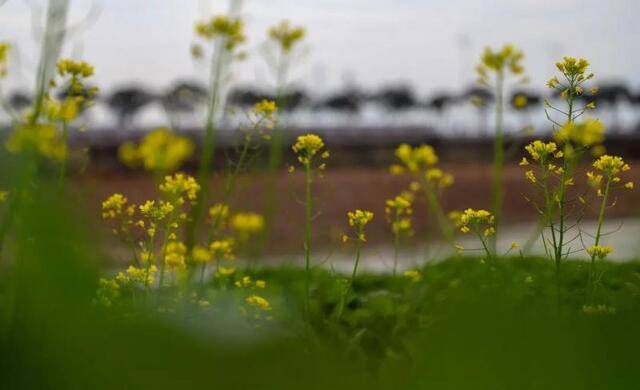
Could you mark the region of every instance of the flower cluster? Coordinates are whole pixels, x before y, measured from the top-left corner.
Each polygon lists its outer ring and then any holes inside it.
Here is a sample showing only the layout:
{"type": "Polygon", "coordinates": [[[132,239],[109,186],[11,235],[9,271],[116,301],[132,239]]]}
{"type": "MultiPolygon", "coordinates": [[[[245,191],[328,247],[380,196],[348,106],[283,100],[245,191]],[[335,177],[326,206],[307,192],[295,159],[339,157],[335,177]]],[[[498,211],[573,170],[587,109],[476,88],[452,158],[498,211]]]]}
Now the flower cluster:
{"type": "Polygon", "coordinates": [[[399,174],[403,173],[405,169],[412,173],[424,171],[428,168],[438,163],[438,157],[435,152],[434,148],[429,145],[423,145],[413,148],[407,144],[402,144],[395,150],[395,156],[402,162],[403,166],[393,165],[391,169],[392,173],[399,174]]]}
{"type": "Polygon", "coordinates": [[[242,240],[245,240],[251,235],[258,233],[264,229],[265,222],[263,216],[259,214],[248,212],[244,213],[238,213],[232,216],[230,221],[230,225],[233,230],[237,233],[242,240]]]}
{"type": "MultiPolygon", "coordinates": [[[[596,160],[592,165],[596,172],[590,171],[586,173],[587,177],[588,183],[597,190],[599,196],[603,195],[604,191],[608,191],[611,186],[622,181],[620,173],[625,172],[630,170],[630,166],[624,162],[622,158],[618,156],[603,155],[596,160]]],[[[625,189],[634,189],[634,183],[630,181],[624,184],[625,189]]]]}
{"type": "Polygon", "coordinates": [[[8,54],[11,48],[10,45],[6,42],[0,42],[0,78],[6,77],[8,73],[8,54]]]}
{"type": "MultiPolygon", "coordinates": [[[[369,211],[365,211],[357,209],[358,210],[347,212],[348,224],[354,228],[356,235],[355,240],[365,242],[366,238],[364,230],[365,226],[374,219],[374,214],[369,211]]],[[[347,241],[351,238],[346,235],[343,236],[343,241],[347,241]]]]}
{"type": "Polygon", "coordinates": [[[594,245],[586,249],[587,253],[591,256],[598,259],[603,259],[607,256],[612,252],[613,252],[613,248],[609,246],[594,245]]]}
{"type": "Polygon", "coordinates": [[[421,272],[417,270],[408,270],[403,273],[405,278],[409,279],[412,283],[416,283],[420,282],[423,278],[423,276],[421,272]]]}
{"type": "Polygon", "coordinates": [[[299,42],[305,37],[306,33],[305,29],[302,27],[294,27],[287,19],[275,26],[271,27],[268,31],[269,38],[278,44],[284,52],[290,52],[293,48],[295,44],[299,42]]]}
{"type": "MultiPolygon", "coordinates": [[[[310,166],[315,157],[319,156],[323,159],[327,159],[329,156],[329,152],[325,150],[325,151],[321,153],[322,150],[325,146],[324,142],[321,137],[315,134],[306,134],[298,137],[295,144],[292,146],[292,150],[298,155],[298,161],[305,166],[309,165],[310,166]]],[[[320,169],[324,169],[325,166],[323,162],[319,167],[320,169]]]]}
{"type": "Polygon", "coordinates": [[[221,16],[216,16],[206,22],[201,22],[196,24],[195,29],[197,34],[204,39],[209,40],[217,38],[223,38],[226,50],[231,51],[247,40],[244,31],[244,23],[242,20],[220,15],[221,16]]]}
{"type": "Polygon", "coordinates": [[[595,119],[588,119],[580,123],[574,122],[568,122],[557,130],[554,134],[555,140],[561,144],[570,145],[581,147],[589,147],[603,143],[605,126],[601,122],[595,119]]]}
{"type": "Polygon", "coordinates": [[[489,211],[480,209],[481,210],[467,209],[460,215],[459,219],[460,231],[463,233],[473,232],[486,237],[493,235],[495,231],[494,224],[494,216],[489,211]]]}
{"type": "Polygon", "coordinates": [[[61,137],[55,125],[42,123],[31,125],[26,124],[17,126],[6,141],[5,145],[8,151],[12,153],[26,153],[35,155],[58,161],[63,160],[67,154],[67,145],[61,137]]]}
{"type": "Polygon", "coordinates": [[[164,256],[164,262],[167,267],[171,270],[177,271],[181,271],[185,269],[186,265],[187,249],[183,242],[176,241],[171,241],[166,244],[164,256]]]}
{"type": "Polygon", "coordinates": [[[397,235],[405,234],[408,236],[412,236],[413,234],[411,217],[413,213],[412,204],[412,197],[407,195],[400,195],[386,201],[385,210],[387,221],[391,224],[391,228],[394,234],[397,235]]]}
{"type": "MultiPolygon", "coordinates": [[[[594,73],[587,73],[590,63],[586,60],[565,56],[562,60],[556,63],[556,67],[562,75],[561,79],[554,75],[547,83],[547,87],[556,91],[560,97],[569,103],[570,109],[566,112],[558,108],[551,105],[549,101],[545,100],[545,110],[549,107],[562,114],[568,118],[565,122],[572,122],[588,110],[595,108],[595,103],[591,101],[579,108],[574,106],[574,100],[578,97],[584,95],[584,83],[594,77],[594,73]]],[[[591,95],[597,94],[598,89],[594,87],[590,89],[591,95]]],[[[556,126],[562,126],[562,124],[552,120],[548,112],[547,115],[556,126]]]]}
{"type": "MultiPolygon", "coordinates": [[[[93,66],[83,61],[77,61],[69,59],[62,59],[57,64],[57,72],[65,84],[64,99],[60,101],[52,97],[50,93],[46,94],[44,111],[49,120],[69,123],[77,118],[78,114],[90,104],[92,99],[97,95],[98,89],[94,87],[86,87],[86,79],[94,75],[95,70],[93,66]]],[[[56,82],[52,81],[51,86],[56,86],[56,82]]]]}
{"type": "Polygon", "coordinates": [[[148,171],[164,173],[173,171],[179,168],[192,154],[194,150],[194,145],[188,138],[177,135],[165,128],[159,128],[147,134],[142,140],[139,145],[129,142],[123,143],[118,150],[119,159],[126,165],[132,168],[143,166],[148,171]]]}
{"type": "Polygon", "coordinates": [[[193,177],[181,173],[177,173],[171,176],[166,176],[164,182],[159,187],[160,191],[165,194],[176,199],[177,204],[180,205],[185,202],[185,198],[192,202],[196,200],[197,194],[200,190],[200,186],[193,177]]]}
{"type": "Polygon", "coordinates": [[[488,47],[482,53],[480,62],[476,67],[476,71],[478,75],[479,83],[485,85],[489,85],[489,73],[492,72],[502,74],[507,70],[514,75],[521,75],[524,71],[522,61],[525,55],[519,50],[512,45],[508,44],[498,50],[494,50],[488,47]]]}

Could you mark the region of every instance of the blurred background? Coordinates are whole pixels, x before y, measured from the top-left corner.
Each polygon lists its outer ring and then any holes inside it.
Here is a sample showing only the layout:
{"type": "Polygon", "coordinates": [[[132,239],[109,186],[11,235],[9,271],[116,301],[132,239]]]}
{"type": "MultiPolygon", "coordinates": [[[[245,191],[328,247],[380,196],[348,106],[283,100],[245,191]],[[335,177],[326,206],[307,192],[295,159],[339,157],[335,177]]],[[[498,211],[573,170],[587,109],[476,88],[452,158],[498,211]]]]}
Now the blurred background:
{"type": "MultiPolygon", "coordinates": [[[[410,0],[295,1],[283,0],[243,0],[240,12],[247,29],[246,60],[234,64],[225,84],[226,105],[217,118],[220,149],[233,151],[239,113],[264,97],[274,96],[277,82],[271,68],[266,41],[268,28],[285,19],[306,28],[307,35],[292,61],[284,88],[287,104],[279,112],[279,123],[290,139],[300,132],[315,131],[325,138],[332,154],[326,178],[318,182],[317,240],[329,246],[338,240],[347,210],[357,207],[373,210],[380,216],[370,230],[373,243],[387,241],[390,235],[383,219],[384,201],[409,184],[408,179],[389,176],[388,165],[394,161],[393,150],[402,142],[434,145],[446,170],[454,174],[456,182],[444,198],[445,210],[489,207],[489,184],[494,122],[493,92],[476,85],[474,68],[484,47],[512,43],[525,52],[524,66],[531,81],[526,85],[507,84],[505,124],[509,144],[517,150],[533,137],[548,136],[552,130],[543,110],[543,100],[558,101],[544,85],[555,72],[554,63],[564,55],[588,58],[601,92],[595,97],[597,109],[590,113],[607,125],[607,149],[630,160],[640,158],[640,55],[635,44],[640,38],[640,3],[633,0],[618,0],[609,2],[566,0],[481,1],[477,0],[420,1],[410,0]]],[[[140,139],[147,131],[165,125],[198,141],[202,135],[208,90],[209,61],[193,59],[194,23],[227,11],[229,2],[212,0],[156,0],[151,7],[146,1],[71,1],[62,56],[82,59],[96,66],[95,85],[101,89],[95,106],[83,113],[84,132],[73,132],[70,143],[88,153],[75,161],[76,181],[91,205],[98,206],[101,199],[115,191],[127,193],[135,200],[145,199],[153,190],[154,182],[139,172],[131,171],[118,161],[117,148],[123,141],[140,139]]],[[[30,106],[47,2],[39,0],[4,0],[0,8],[0,36],[12,45],[9,74],[1,89],[6,99],[17,110],[30,106]]],[[[513,228],[513,236],[526,236],[532,226],[520,223],[536,213],[523,197],[529,188],[517,163],[523,154],[515,152],[506,172],[507,196],[505,223],[513,228]]],[[[297,251],[301,233],[290,220],[302,220],[302,207],[285,207],[275,222],[271,248],[275,252],[297,251]]],[[[637,199],[634,194],[625,194],[612,214],[625,225],[617,254],[628,257],[640,249],[626,238],[640,232],[635,220],[637,199]]],[[[238,208],[259,210],[265,176],[257,169],[239,180],[238,208]]],[[[284,168],[277,182],[281,203],[296,204],[302,193],[302,177],[286,174],[284,168]]],[[[426,220],[417,217],[418,231],[430,229],[426,220]]],[[[222,168],[226,153],[216,154],[216,163],[222,168]]],[[[9,128],[8,117],[0,117],[4,132],[9,128]]]]}

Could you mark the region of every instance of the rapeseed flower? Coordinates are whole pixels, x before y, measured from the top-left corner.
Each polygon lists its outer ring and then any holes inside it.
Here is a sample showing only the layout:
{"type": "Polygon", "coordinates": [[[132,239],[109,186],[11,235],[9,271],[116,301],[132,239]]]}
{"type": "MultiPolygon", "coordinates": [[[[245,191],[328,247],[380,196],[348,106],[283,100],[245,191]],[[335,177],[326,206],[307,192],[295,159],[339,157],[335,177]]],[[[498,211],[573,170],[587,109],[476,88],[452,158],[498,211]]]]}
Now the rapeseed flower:
{"type": "Polygon", "coordinates": [[[603,259],[613,252],[613,248],[609,246],[594,245],[588,248],[587,249],[587,253],[593,257],[599,259],[603,259]]]}
{"type": "Polygon", "coordinates": [[[489,74],[490,72],[502,74],[507,71],[514,75],[520,75],[524,73],[524,68],[522,65],[522,61],[524,57],[523,52],[515,48],[513,45],[507,44],[498,50],[494,50],[489,47],[485,48],[481,56],[480,62],[476,67],[476,71],[479,79],[478,82],[484,85],[489,85],[489,74]]]}
{"type": "Polygon", "coordinates": [[[196,34],[202,38],[208,40],[219,38],[223,39],[225,50],[232,51],[238,46],[246,41],[246,37],[244,31],[244,23],[241,19],[231,18],[221,15],[212,18],[206,22],[200,22],[195,25],[196,34]]]}
{"type": "Polygon", "coordinates": [[[193,177],[180,173],[175,174],[170,176],[166,176],[164,182],[159,187],[160,191],[167,195],[177,198],[178,205],[184,203],[185,198],[191,201],[195,201],[197,197],[197,194],[200,190],[200,186],[193,177]]]}
{"type": "Polygon", "coordinates": [[[0,42],[0,78],[6,77],[8,73],[8,54],[11,48],[11,46],[6,42],[0,42]]]}
{"type": "Polygon", "coordinates": [[[5,144],[6,149],[12,153],[29,153],[59,161],[64,159],[67,154],[67,146],[63,139],[60,137],[55,125],[51,124],[35,124],[33,125],[18,125],[8,138],[5,144]]]}
{"type": "MultiPolygon", "coordinates": [[[[325,145],[321,137],[315,134],[306,134],[298,137],[295,144],[292,146],[292,150],[298,155],[298,161],[304,165],[311,164],[312,160],[321,152],[325,145]]],[[[324,152],[319,156],[324,159],[329,157],[328,152],[324,152]]]]}
{"type": "Polygon", "coordinates": [[[172,241],[167,244],[165,250],[164,262],[169,269],[180,271],[186,269],[186,257],[187,249],[185,245],[181,242],[177,241],[172,241]]]}
{"type": "Polygon", "coordinates": [[[284,20],[277,25],[272,27],[267,31],[270,38],[279,45],[284,52],[290,52],[293,48],[295,44],[299,42],[305,37],[306,33],[305,29],[302,27],[293,27],[290,22],[286,20],[284,20]]]}
{"type": "Polygon", "coordinates": [[[186,137],[177,135],[165,128],[158,128],[145,136],[138,146],[131,142],[127,142],[121,145],[118,151],[119,159],[126,165],[133,168],[141,166],[148,171],[161,172],[171,172],[177,169],[193,154],[194,148],[193,142],[186,137]]]}
{"type": "Polygon", "coordinates": [[[257,308],[264,311],[271,311],[272,309],[271,305],[268,300],[260,296],[256,295],[252,295],[245,298],[245,302],[249,305],[257,308]]]}
{"type": "Polygon", "coordinates": [[[249,212],[245,213],[238,213],[233,216],[230,221],[230,225],[232,229],[233,229],[241,235],[246,236],[257,233],[263,230],[264,226],[264,217],[259,214],[249,212]]]}

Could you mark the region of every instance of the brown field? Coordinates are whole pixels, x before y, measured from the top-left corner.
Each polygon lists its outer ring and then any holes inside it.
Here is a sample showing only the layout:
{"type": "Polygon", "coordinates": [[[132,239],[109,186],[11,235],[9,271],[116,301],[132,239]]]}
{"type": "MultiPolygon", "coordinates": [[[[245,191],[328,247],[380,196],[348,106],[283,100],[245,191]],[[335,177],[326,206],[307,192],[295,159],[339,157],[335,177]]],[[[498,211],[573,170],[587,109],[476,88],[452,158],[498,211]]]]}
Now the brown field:
{"type": "MultiPolygon", "coordinates": [[[[356,208],[367,209],[375,212],[375,219],[367,228],[368,241],[373,245],[389,243],[391,238],[384,214],[384,200],[396,195],[410,183],[408,177],[391,176],[385,168],[330,168],[324,178],[316,180],[314,187],[315,210],[317,214],[313,223],[315,248],[319,248],[338,243],[342,233],[347,229],[345,213],[356,208]]],[[[88,222],[104,231],[105,245],[114,245],[108,230],[99,219],[99,203],[110,194],[116,192],[124,193],[133,203],[155,197],[155,183],[148,175],[143,173],[94,173],[75,179],[73,189],[81,199],[82,209],[94,217],[88,222]]],[[[304,207],[301,201],[304,197],[304,179],[300,171],[290,174],[283,171],[277,175],[277,207],[267,248],[268,253],[287,253],[300,250],[303,236],[304,216],[304,207]]],[[[442,163],[441,168],[455,175],[456,183],[445,191],[443,202],[446,211],[467,208],[489,208],[491,166],[487,163],[464,163],[452,164],[442,163]]],[[[524,194],[531,196],[533,192],[531,184],[524,179],[524,168],[509,164],[505,169],[505,225],[531,220],[535,215],[534,206],[525,200],[524,194]]],[[[230,206],[235,210],[264,212],[267,177],[263,172],[242,175],[238,180],[237,193],[230,206]]],[[[608,212],[609,217],[633,216],[639,211],[637,207],[640,196],[639,192],[620,189],[617,193],[617,205],[608,212]]],[[[417,231],[414,240],[422,240],[426,237],[438,238],[426,213],[424,202],[417,200],[415,207],[414,223],[417,231]]],[[[214,198],[219,195],[222,181],[219,176],[211,181],[211,193],[214,198]]],[[[639,162],[631,162],[630,180],[640,181],[640,177],[639,162]]]]}

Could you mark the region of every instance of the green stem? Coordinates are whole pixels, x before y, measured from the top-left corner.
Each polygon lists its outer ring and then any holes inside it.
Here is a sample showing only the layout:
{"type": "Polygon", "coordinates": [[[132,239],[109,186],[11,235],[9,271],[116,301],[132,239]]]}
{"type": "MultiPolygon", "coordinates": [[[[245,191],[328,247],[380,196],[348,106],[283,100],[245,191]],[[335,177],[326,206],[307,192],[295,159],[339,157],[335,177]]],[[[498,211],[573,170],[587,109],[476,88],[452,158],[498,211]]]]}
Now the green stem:
{"type": "MultiPolygon", "coordinates": [[[[606,183],[602,201],[599,212],[597,229],[594,242],[595,247],[599,245],[601,237],[602,226],[604,221],[604,218],[611,186],[612,177],[610,174],[607,178],[607,183],[606,183]]],[[[595,291],[595,270],[596,266],[595,261],[596,257],[595,253],[591,255],[590,269],[590,273],[589,275],[592,298],[595,291]]]]}
{"type": "Polygon", "coordinates": [[[356,231],[355,257],[355,261],[354,266],[352,273],[350,282],[350,286],[352,286],[356,275],[360,260],[361,256],[361,246],[362,244],[361,237],[363,233],[361,227],[359,227],[356,231]]]}
{"type": "Polygon", "coordinates": [[[310,311],[310,261],[311,239],[311,228],[312,206],[312,198],[311,193],[312,181],[311,156],[309,156],[305,164],[306,182],[306,198],[305,207],[306,211],[305,220],[305,236],[304,240],[305,262],[305,272],[306,276],[305,283],[305,312],[309,321],[310,317],[309,318],[310,311]]]}
{"type": "Polygon", "coordinates": [[[68,140],[68,123],[65,121],[63,121],[62,129],[62,133],[63,143],[65,146],[65,154],[62,159],[59,173],[58,182],[58,188],[61,189],[63,188],[67,168],[69,151],[68,140]]]}
{"type": "Polygon", "coordinates": [[[502,212],[504,193],[503,173],[504,167],[504,134],[503,127],[504,105],[504,74],[502,69],[497,73],[496,84],[496,116],[494,146],[494,155],[492,173],[492,197],[491,201],[493,214],[495,218],[495,227],[496,231],[491,240],[491,245],[494,251],[496,247],[498,238],[498,232],[502,217],[502,212]]]}

